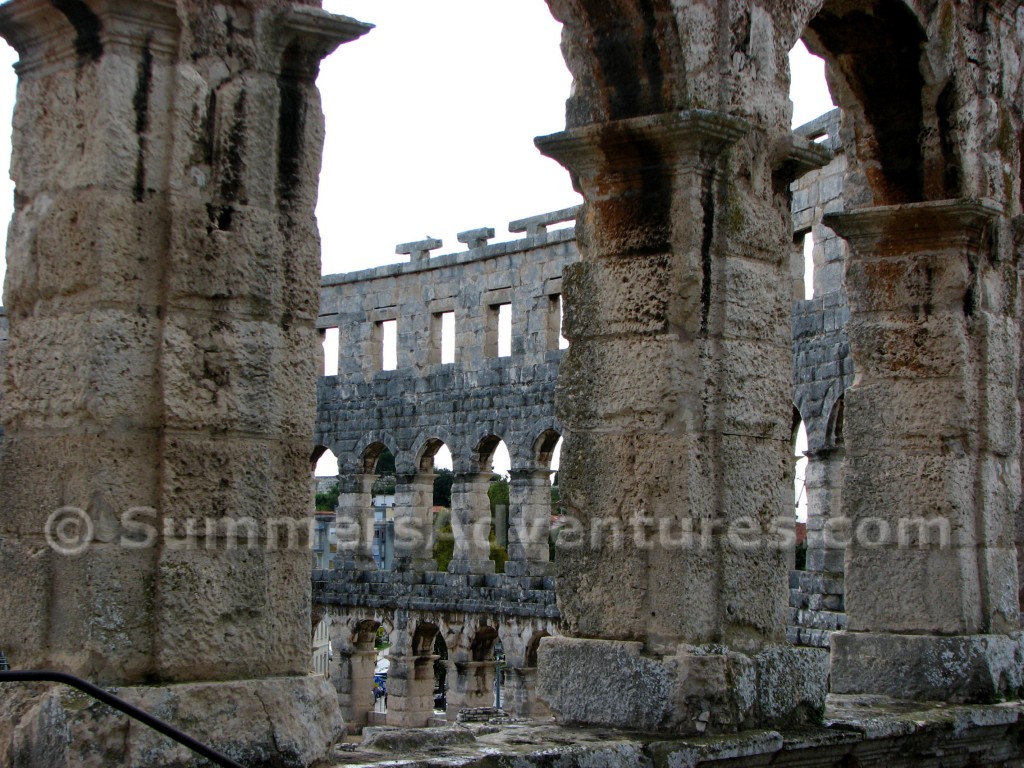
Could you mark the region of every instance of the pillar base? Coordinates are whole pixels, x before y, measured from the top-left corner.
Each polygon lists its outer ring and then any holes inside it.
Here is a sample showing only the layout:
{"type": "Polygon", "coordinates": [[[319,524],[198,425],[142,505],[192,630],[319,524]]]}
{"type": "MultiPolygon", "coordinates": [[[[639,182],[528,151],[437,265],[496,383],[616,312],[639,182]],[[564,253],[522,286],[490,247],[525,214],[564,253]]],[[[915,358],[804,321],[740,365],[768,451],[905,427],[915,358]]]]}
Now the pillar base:
{"type": "Polygon", "coordinates": [[[1018,698],[1024,679],[1024,634],[935,636],[852,632],[834,632],[831,637],[831,691],[836,694],[872,694],[913,701],[943,701],[951,703],[988,703],[1002,699],[1018,698]]]}
{"type": "Polygon", "coordinates": [[[755,656],[747,656],[720,645],[700,646],[680,645],[673,656],[655,657],[642,655],[643,644],[636,642],[545,637],[539,648],[537,694],[554,711],[557,721],[567,724],[598,725],[650,732],[662,732],[685,735],[735,732],[745,728],[799,725],[818,721],[824,708],[827,691],[828,653],[821,649],[768,646],[755,656]]]}
{"type": "MultiPolygon", "coordinates": [[[[333,688],[323,677],[311,676],[156,686],[135,686],[110,689],[117,695],[249,767],[304,767],[328,757],[344,726],[333,688]]],[[[0,766],[31,765],[55,766],[129,765],[141,768],[204,766],[209,762],[165,736],[71,688],[62,685],[6,683],[0,706],[0,766]]]]}

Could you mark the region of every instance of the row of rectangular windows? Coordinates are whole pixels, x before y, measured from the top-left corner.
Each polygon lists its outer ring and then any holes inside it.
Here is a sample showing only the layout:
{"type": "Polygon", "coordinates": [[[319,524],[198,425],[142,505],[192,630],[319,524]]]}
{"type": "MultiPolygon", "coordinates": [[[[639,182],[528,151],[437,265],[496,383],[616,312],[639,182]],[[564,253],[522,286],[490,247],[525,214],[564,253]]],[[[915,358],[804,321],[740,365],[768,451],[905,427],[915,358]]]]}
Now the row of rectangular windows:
{"type": "MultiPolygon", "coordinates": [[[[484,353],[486,357],[497,358],[510,357],[512,353],[512,307],[510,302],[488,305],[485,330],[484,353]]],[[[443,311],[432,315],[431,342],[431,364],[448,364],[456,362],[456,320],[454,311],[443,311]]],[[[374,321],[373,341],[377,354],[374,360],[374,369],[387,371],[396,370],[398,366],[398,319],[385,319],[374,321]]],[[[562,334],[563,311],[561,294],[551,294],[549,298],[548,349],[566,349],[569,343],[562,334]]],[[[337,328],[327,328],[324,339],[324,375],[337,375],[339,332],[337,328]]]]}

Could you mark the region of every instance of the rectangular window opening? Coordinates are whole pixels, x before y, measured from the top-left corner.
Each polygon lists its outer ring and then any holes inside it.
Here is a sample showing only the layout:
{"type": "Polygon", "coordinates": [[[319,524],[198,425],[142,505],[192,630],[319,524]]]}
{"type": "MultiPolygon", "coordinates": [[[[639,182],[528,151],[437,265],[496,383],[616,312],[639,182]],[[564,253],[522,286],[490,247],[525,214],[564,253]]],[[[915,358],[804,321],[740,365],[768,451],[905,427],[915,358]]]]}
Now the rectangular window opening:
{"type": "Polygon", "coordinates": [[[440,341],[441,357],[440,362],[443,364],[455,363],[455,315],[454,311],[448,311],[440,314],[440,325],[441,337],[440,341]]]}
{"type": "Polygon", "coordinates": [[[564,302],[560,293],[557,298],[558,300],[558,349],[567,349],[569,346],[569,341],[564,335],[564,302]]]}
{"type": "Polygon", "coordinates": [[[323,354],[324,366],[323,375],[328,376],[333,376],[338,375],[339,369],[339,342],[340,334],[338,328],[326,328],[323,341],[323,354]]]}
{"type": "Polygon", "coordinates": [[[814,259],[815,240],[812,231],[808,231],[804,236],[803,240],[804,286],[804,297],[806,301],[814,298],[814,274],[815,270],[814,259]]]}
{"type": "Polygon", "coordinates": [[[506,303],[498,305],[497,309],[498,331],[497,357],[507,357],[511,356],[512,321],[511,304],[506,303]]]}
{"type": "Polygon", "coordinates": [[[396,370],[397,366],[397,320],[385,320],[378,323],[381,343],[381,370],[388,371],[396,370]]]}

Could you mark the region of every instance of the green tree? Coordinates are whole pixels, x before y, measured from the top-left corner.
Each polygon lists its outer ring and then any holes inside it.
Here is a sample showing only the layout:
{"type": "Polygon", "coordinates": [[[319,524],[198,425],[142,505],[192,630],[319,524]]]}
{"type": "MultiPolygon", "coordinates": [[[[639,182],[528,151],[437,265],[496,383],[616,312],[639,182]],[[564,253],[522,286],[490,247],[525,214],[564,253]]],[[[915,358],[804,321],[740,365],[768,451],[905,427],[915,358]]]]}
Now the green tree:
{"type": "Polygon", "coordinates": [[[503,506],[507,509],[509,505],[509,480],[499,475],[493,475],[488,490],[488,497],[490,501],[490,506],[492,514],[497,506],[503,506]]]}
{"type": "Polygon", "coordinates": [[[375,472],[379,475],[394,475],[396,471],[395,456],[386,448],[384,448],[378,458],[375,467],[375,472]]]}
{"type": "Polygon", "coordinates": [[[437,469],[433,485],[433,505],[447,508],[451,508],[451,491],[454,480],[454,473],[448,469],[437,469]]]}
{"type": "Polygon", "coordinates": [[[340,491],[338,482],[333,482],[325,492],[317,492],[315,496],[315,507],[316,511],[321,511],[334,512],[337,506],[340,491]]]}
{"type": "Polygon", "coordinates": [[[435,516],[434,521],[435,541],[432,554],[433,559],[437,562],[438,571],[446,571],[454,553],[454,537],[449,508],[442,508],[435,516]]]}

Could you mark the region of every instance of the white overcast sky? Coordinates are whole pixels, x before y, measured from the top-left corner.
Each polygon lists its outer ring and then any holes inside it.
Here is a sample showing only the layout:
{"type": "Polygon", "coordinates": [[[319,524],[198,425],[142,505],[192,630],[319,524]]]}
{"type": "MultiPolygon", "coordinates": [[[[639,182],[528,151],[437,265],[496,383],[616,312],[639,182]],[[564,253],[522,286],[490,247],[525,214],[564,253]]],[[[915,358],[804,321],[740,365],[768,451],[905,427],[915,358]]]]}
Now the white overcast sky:
{"type": "MultiPolygon", "coordinates": [[[[441,253],[466,249],[456,238],[456,232],[486,226],[495,228],[497,241],[512,239],[506,224],[512,220],[579,203],[565,170],[536,151],[532,138],[564,128],[564,103],[572,83],[559,49],[560,27],[540,0],[324,0],[324,9],[377,25],[366,37],[342,46],[323,63],[319,80],[328,128],[317,213],[322,237],[324,275],[402,261],[394,252],[397,243],[435,237],[445,241],[441,253]]],[[[802,124],[831,108],[820,61],[799,50],[792,54],[794,125],[802,124]]],[[[8,124],[14,96],[13,51],[0,43],[0,124],[8,124]]],[[[5,174],[0,174],[0,222],[9,220],[14,191],[5,174]]],[[[8,131],[0,131],[0,156],[10,156],[8,131]]]]}

